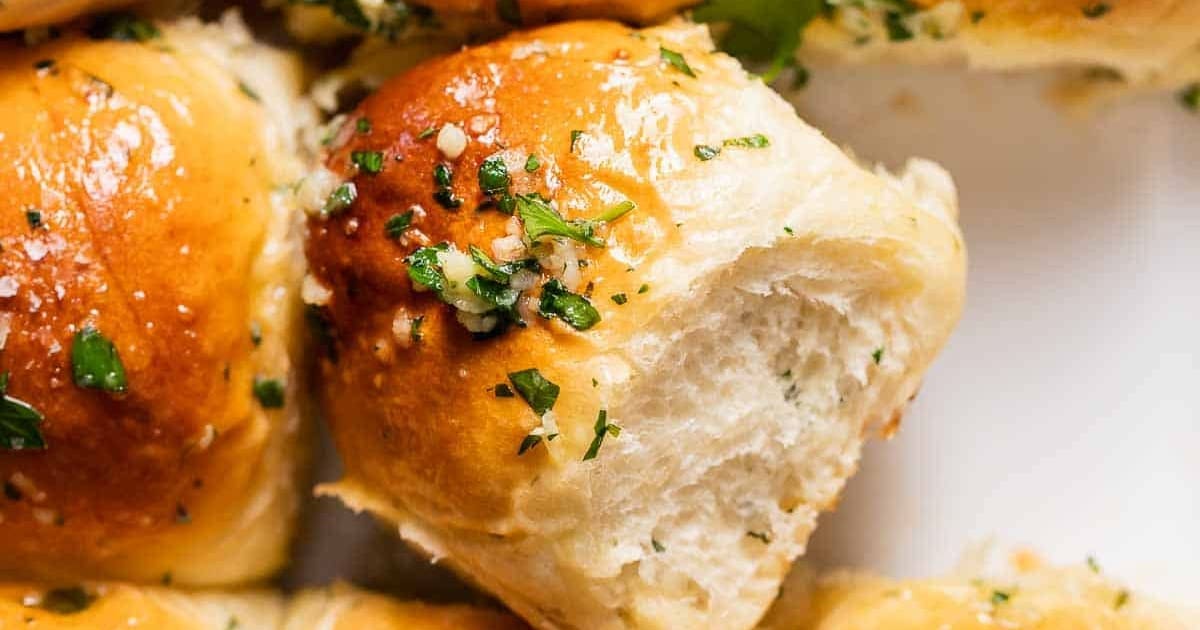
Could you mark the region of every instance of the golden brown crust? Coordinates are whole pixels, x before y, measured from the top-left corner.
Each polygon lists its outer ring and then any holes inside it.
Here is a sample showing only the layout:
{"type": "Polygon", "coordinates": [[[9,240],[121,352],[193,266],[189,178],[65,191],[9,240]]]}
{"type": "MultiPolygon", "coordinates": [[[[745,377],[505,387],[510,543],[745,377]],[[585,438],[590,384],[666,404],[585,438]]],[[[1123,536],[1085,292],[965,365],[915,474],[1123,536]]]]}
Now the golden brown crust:
{"type": "MultiPolygon", "coordinates": [[[[636,0],[517,0],[511,4],[515,6],[523,24],[536,24],[582,18],[602,18],[634,21],[640,23],[649,23],[665,18],[686,7],[695,4],[695,0],[653,0],[640,2],[636,0]]],[[[501,11],[500,6],[504,4],[504,0],[429,0],[421,3],[440,13],[500,16],[508,15],[509,11],[501,11]]]]}
{"type": "Polygon", "coordinates": [[[132,4],[134,0],[8,0],[0,4],[0,31],[6,31],[52,24],[70,20],[86,13],[132,4]]]}
{"type": "Polygon", "coordinates": [[[56,575],[118,575],[152,579],[171,569],[172,559],[187,555],[189,542],[209,542],[245,498],[268,431],[251,393],[253,345],[249,333],[253,287],[247,280],[262,242],[271,182],[256,136],[261,114],[232,80],[202,62],[164,47],[66,38],[31,50],[6,44],[0,55],[0,185],[6,192],[0,219],[0,272],[17,290],[0,301],[0,309],[11,318],[0,369],[11,372],[10,395],[34,405],[44,416],[45,451],[0,451],[0,479],[14,489],[0,507],[0,567],[12,572],[56,575]],[[71,368],[72,337],[82,326],[94,326],[114,342],[128,376],[128,392],[118,395],[74,385],[71,368]],[[31,227],[25,212],[40,211],[42,226],[31,227]]]}
{"type": "MultiPolygon", "coordinates": [[[[629,151],[633,164],[605,163],[582,156],[588,136],[571,153],[572,130],[585,130],[600,142],[626,135],[617,118],[596,116],[671,90],[678,74],[660,61],[658,45],[614,23],[575,23],[515,35],[500,42],[427,63],[380,88],[350,116],[349,130],[360,116],[372,121],[370,134],[353,134],[326,161],[334,172],[351,174],[347,159],[354,150],[384,150],[385,166],[381,174],[354,177],[360,195],[349,213],[326,221],[312,220],[308,253],[313,273],[335,292],[329,311],[338,338],[338,362],[323,361],[324,401],[350,477],[366,480],[369,485],[423,494],[419,503],[462,518],[492,518],[506,513],[512,488],[533,477],[544,462],[539,451],[516,459],[516,448],[537,421],[520,398],[496,398],[488,391],[510,372],[535,367],[561,387],[559,416],[596,417],[596,391],[590,375],[573,369],[573,364],[603,345],[607,336],[628,330],[657,308],[650,298],[619,307],[608,298],[617,292],[635,296],[642,280],[628,269],[645,265],[680,232],[658,192],[641,176],[660,152],[670,150],[691,156],[682,128],[667,148],[630,136],[618,150],[629,151]],[[393,242],[383,234],[387,218],[417,203],[428,215],[415,226],[432,243],[450,241],[464,251],[469,243],[491,252],[492,239],[504,235],[508,217],[493,210],[475,211],[483,200],[476,175],[481,161],[499,152],[515,157],[512,191],[551,194],[568,217],[592,216],[613,203],[613,190],[638,203],[639,209],[611,227],[608,250],[590,250],[580,287],[591,284],[603,322],[594,329],[579,334],[556,321],[531,318],[530,327],[478,342],[455,319],[453,310],[428,293],[415,294],[402,259],[417,247],[415,241],[393,242]],[[434,200],[433,167],[445,160],[432,137],[420,139],[421,131],[448,123],[460,125],[471,138],[463,155],[453,162],[455,194],[465,200],[460,210],[448,212],[434,200]],[[393,348],[391,328],[396,311],[403,308],[412,317],[424,317],[423,340],[409,348],[393,348]],[[513,57],[536,53],[541,39],[563,49],[541,59],[515,64],[513,57]],[[606,89],[606,78],[625,71],[638,77],[620,89],[606,89]],[[542,165],[533,175],[519,167],[531,153],[542,165]]],[[[591,434],[590,420],[578,436],[585,448],[591,434]]]]}

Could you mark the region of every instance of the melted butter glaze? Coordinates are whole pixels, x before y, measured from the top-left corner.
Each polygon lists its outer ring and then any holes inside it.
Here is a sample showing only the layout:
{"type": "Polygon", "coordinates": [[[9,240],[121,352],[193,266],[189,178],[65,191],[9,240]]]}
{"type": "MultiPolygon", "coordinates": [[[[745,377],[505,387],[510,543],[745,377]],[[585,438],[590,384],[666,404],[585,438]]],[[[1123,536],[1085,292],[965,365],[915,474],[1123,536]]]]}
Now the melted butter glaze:
{"type": "Polygon", "coordinates": [[[0,451],[0,480],[27,479],[29,491],[0,505],[0,564],[31,573],[72,572],[75,562],[93,569],[127,552],[145,552],[155,533],[206,523],[209,503],[238,491],[245,474],[221,463],[224,457],[253,457],[261,436],[246,426],[252,413],[247,275],[263,237],[261,214],[270,188],[253,142],[259,115],[231,81],[207,66],[157,46],[93,41],[69,36],[32,49],[3,44],[0,54],[0,181],[6,195],[0,206],[0,275],[14,290],[0,300],[8,331],[0,358],[0,370],[11,372],[9,394],[33,405],[45,416],[41,428],[49,447],[41,451],[0,451]],[[78,387],[72,381],[70,349],[74,333],[89,324],[114,341],[128,376],[128,392],[119,396],[78,387]],[[41,227],[31,227],[26,212],[40,212],[41,227]],[[227,436],[205,449],[213,434],[227,436]]]}
{"type": "MultiPolygon", "coordinates": [[[[351,478],[366,479],[370,486],[421,492],[439,515],[500,515],[508,509],[508,490],[547,463],[544,448],[529,453],[515,464],[517,446],[538,421],[521,399],[497,399],[487,392],[510,372],[535,367],[562,388],[556,407],[564,453],[573,460],[586,449],[606,386],[594,360],[658,308],[651,293],[640,295],[644,269],[680,242],[678,222],[656,182],[696,161],[691,154],[695,109],[691,93],[701,85],[661,60],[659,40],[615,24],[582,22],[529,32],[425,64],[387,83],[352,113],[326,166],[353,179],[359,198],[346,213],[327,220],[311,219],[308,254],[313,273],[334,292],[328,313],[338,336],[339,361],[323,361],[324,401],[351,478]],[[558,322],[537,318],[494,339],[477,341],[455,320],[453,310],[428,293],[414,292],[403,259],[418,245],[398,243],[383,233],[387,219],[417,203],[428,215],[414,226],[432,242],[479,246],[490,253],[492,240],[505,234],[506,214],[474,208],[484,199],[476,177],[481,162],[499,152],[518,165],[533,153],[542,167],[532,174],[510,167],[514,193],[538,192],[553,199],[566,218],[593,217],[616,202],[632,199],[639,207],[607,229],[608,248],[585,248],[581,287],[592,286],[592,301],[603,317],[595,328],[579,333],[558,322]],[[398,309],[423,319],[424,340],[406,348],[378,352],[392,343],[391,324],[398,309]],[[470,138],[463,155],[446,161],[433,137],[421,138],[423,131],[450,123],[460,125],[470,138]],[[457,211],[444,210],[434,199],[433,168],[443,161],[454,167],[453,191],[465,201],[457,211]],[[384,151],[384,169],[377,175],[356,172],[349,162],[353,151],[384,151]],[[468,496],[449,503],[434,489],[446,483],[468,496]],[[369,134],[352,132],[359,117],[372,122],[369,134]],[[632,303],[619,307],[609,296],[624,292],[632,303]],[[582,132],[572,152],[571,131],[582,132]]],[[[687,49],[690,61],[704,73],[709,49],[687,49]]]]}

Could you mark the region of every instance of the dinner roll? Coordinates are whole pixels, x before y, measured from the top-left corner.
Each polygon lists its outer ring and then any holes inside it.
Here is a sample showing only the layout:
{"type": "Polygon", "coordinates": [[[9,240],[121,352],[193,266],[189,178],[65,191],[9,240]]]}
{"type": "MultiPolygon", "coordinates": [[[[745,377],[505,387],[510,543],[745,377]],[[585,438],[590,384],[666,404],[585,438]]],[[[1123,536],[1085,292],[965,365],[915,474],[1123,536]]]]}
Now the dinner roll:
{"type": "Polygon", "coordinates": [[[802,553],[819,511],[832,507],[870,428],[893,426],[960,314],[964,287],[964,246],[955,221],[954,185],[939,167],[919,160],[898,180],[866,171],[797,117],[787,103],[713,47],[704,27],[681,23],[640,31],[605,22],[578,22],[521,33],[420,65],[366,98],[332,139],[326,166],[299,186],[310,218],[304,295],[319,329],[319,392],[345,467],[345,479],[325,490],[397,524],[403,537],[458,568],[540,628],[749,628],[767,608],[792,559],[802,553]]]}
{"type": "Polygon", "coordinates": [[[814,578],[811,571],[797,570],[784,587],[780,599],[764,621],[760,630],[926,630],[932,628],[953,628],[957,630],[1082,630],[1183,630],[1200,627],[1200,618],[1132,591],[1105,575],[1095,558],[1073,566],[1052,566],[1029,552],[1017,552],[1001,565],[941,578],[893,580],[873,575],[841,571],[814,578]]]}
{"type": "Polygon", "coordinates": [[[302,591],[289,604],[282,630],[358,630],[368,628],[375,630],[521,630],[528,627],[512,615],[498,610],[460,604],[450,605],[436,605],[413,601],[402,601],[365,591],[343,584],[335,584],[327,587],[302,591]]]}
{"type": "Polygon", "coordinates": [[[5,192],[0,228],[0,373],[6,390],[0,406],[0,575],[67,580],[112,578],[197,584],[241,582],[270,575],[284,560],[298,502],[296,467],[300,460],[300,303],[297,293],[303,265],[296,212],[287,209],[276,186],[298,173],[291,133],[281,126],[293,114],[266,109],[299,93],[299,68],[290,57],[246,42],[244,29],[193,22],[146,31],[160,33],[146,42],[95,40],[73,33],[32,48],[0,43],[0,186],[5,192]],[[268,79],[257,83],[241,83],[226,67],[235,63],[268,79]]]}
{"type": "Polygon", "coordinates": [[[283,622],[284,604],[280,594],[265,591],[229,592],[188,592],[159,587],[146,587],[117,583],[98,583],[55,587],[15,584],[0,585],[0,628],[36,628],[46,630],[114,630],[130,628],[149,630],[278,630],[283,622]]]}
{"type": "Polygon", "coordinates": [[[1086,68],[1095,78],[1105,81],[1123,78],[1130,82],[1151,81],[1174,72],[1200,49],[1200,3],[1160,0],[919,0],[914,3],[878,4],[869,10],[853,4],[840,5],[825,18],[815,19],[805,33],[804,58],[831,58],[858,62],[886,60],[923,63],[965,60],[972,68],[1009,69],[1051,66],[1077,66],[1086,68]],[[1097,67],[1112,71],[1108,73],[1097,72],[1097,67]]]}

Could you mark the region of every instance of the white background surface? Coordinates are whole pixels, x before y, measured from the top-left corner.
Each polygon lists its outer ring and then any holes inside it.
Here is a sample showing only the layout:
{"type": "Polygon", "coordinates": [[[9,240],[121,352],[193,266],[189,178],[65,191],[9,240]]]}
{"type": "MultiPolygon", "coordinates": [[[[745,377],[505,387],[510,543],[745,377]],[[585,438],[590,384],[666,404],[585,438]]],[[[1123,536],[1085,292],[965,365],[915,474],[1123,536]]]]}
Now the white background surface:
{"type": "MultiPolygon", "coordinates": [[[[867,159],[898,165],[910,154],[934,158],[956,176],[970,258],[969,297],[963,321],[892,441],[872,444],[837,513],[824,517],[809,555],[819,563],[873,568],[895,575],[931,575],[951,570],[969,545],[993,537],[1003,545],[1031,545],[1058,561],[1077,562],[1094,553],[1107,571],[1129,579],[1139,587],[1196,604],[1200,570],[1200,116],[1185,112],[1169,94],[1130,99],[1084,119],[1073,119],[1045,102],[1042,78],[890,69],[853,69],[834,74],[815,71],[810,87],[796,99],[803,117],[867,159]]],[[[443,571],[430,569],[362,518],[352,519],[331,500],[318,501],[290,583],[320,583],[340,577],[410,595],[457,598],[465,592],[443,571]]],[[[337,477],[328,461],[322,478],[337,477]]]]}
{"type": "Polygon", "coordinates": [[[795,99],[803,116],[837,142],[853,146],[861,157],[896,165],[912,154],[936,159],[955,175],[970,258],[967,308],[957,333],[930,373],[899,434],[890,442],[872,444],[837,513],[822,520],[810,556],[823,563],[872,567],[899,575],[927,575],[951,569],[967,546],[990,537],[1005,545],[1030,544],[1059,562],[1079,562],[1094,553],[1105,568],[1144,588],[1199,604],[1200,566],[1200,116],[1183,110],[1172,95],[1160,94],[1128,100],[1075,119],[1045,101],[1043,78],[887,69],[859,69],[814,75],[812,87],[795,99]]]}

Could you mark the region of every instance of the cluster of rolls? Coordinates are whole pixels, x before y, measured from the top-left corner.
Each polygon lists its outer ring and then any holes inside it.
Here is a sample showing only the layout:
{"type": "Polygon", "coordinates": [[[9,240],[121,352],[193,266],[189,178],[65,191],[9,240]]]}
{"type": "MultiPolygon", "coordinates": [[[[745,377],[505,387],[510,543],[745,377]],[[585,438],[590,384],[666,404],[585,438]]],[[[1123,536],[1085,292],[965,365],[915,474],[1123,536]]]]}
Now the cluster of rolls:
{"type": "MultiPolygon", "coordinates": [[[[578,21],[527,30],[432,58],[391,77],[325,127],[308,92],[314,76],[299,54],[261,44],[233,13],[211,24],[189,16],[152,21],[131,13],[94,13],[122,2],[8,0],[1,5],[0,123],[0,484],[0,626],[206,628],[751,628],[764,616],[816,524],[854,470],[865,437],[893,429],[962,311],[966,261],[953,183],[937,165],[916,159],[897,175],[862,167],[799,118],[776,93],[715,47],[706,27],[679,20],[643,29],[608,21],[578,21]],[[318,405],[344,462],[345,477],[318,490],[392,524],[414,547],[451,566],[515,612],[395,602],[339,585],[285,600],[261,586],[284,566],[305,490],[312,412],[318,405]]],[[[498,23],[590,17],[657,22],[686,2],[464,2],[432,8],[466,20],[463,33],[495,33],[498,23]]],[[[289,6],[288,24],[300,33],[330,17],[399,39],[380,12],[424,13],[398,2],[289,6]]],[[[174,16],[173,2],[145,8],[174,16]]]]}

